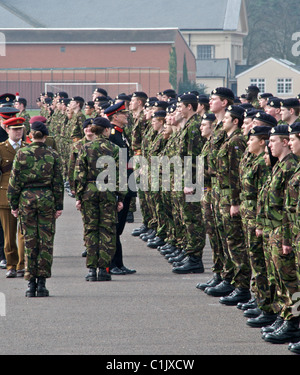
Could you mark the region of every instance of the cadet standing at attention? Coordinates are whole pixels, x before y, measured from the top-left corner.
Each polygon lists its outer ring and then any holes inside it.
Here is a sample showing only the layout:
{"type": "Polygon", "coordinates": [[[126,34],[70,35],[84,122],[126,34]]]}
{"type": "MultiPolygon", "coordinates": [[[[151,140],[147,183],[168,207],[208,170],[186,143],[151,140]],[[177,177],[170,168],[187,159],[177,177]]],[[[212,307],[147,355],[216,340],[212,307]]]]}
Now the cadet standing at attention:
{"type": "Polygon", "coordinates": [[[78,156],[75,168],[75,186],[76,208],[79,210],[83,209],[84,214],[85,236],[87,252],[86,265],[89,271],[86,277],[86,281],[107,281],[111,280],[111,276],[107,271],[116,250],[116,233],[117,211],[122,209],[121,195],[115,190],[113,191],[109,190],[104,181],[99,186],[97,179],[99,173],[103,172],[105,168],[97,168],[97,163],[103,157],[110,157],[117,160],[118,156],[119,148],[108,140],[111,130],[111,125],[108,119],[102,117],[98,117],[92,120],[92,124],[91,131],[97,135],[97,139],[84,145],[81,149],[78,156]],[[118,194],[120,198],[118,202],[118,194]]]}
{"type": "Polygon", "coordinates": [[[25,294],[28,297],[45,297],[49,295],[49,291],[45,288],[46,278],[51,277],[51,270],[53,258],[53,248],[55,229],[55,220],[62,214],[64,189],[60,159],[56,151],[46,146],[45,143],[46,138],[49,133],[44,123],[40,122],[34,122],[31,126],[32,144],[19,150],[14,160],[8,187],[8,200],[11,208],[12,216],[20,218],[21,228],[25,238],[25,279],[29,281],[28,288],[25,294]]]}

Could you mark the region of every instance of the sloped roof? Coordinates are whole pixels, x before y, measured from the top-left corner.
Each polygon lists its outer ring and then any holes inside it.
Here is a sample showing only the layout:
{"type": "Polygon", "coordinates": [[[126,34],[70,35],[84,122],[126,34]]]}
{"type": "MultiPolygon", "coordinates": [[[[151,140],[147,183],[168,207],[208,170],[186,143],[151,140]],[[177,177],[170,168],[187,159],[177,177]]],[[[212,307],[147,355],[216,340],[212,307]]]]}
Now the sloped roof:
{"type": "Polygon", "coordinates": [[[177,33],[181,34],[178,29],[94,29],[42,29],[38,28],[24,29],[0,29],[0,32],[5,33],[6,41],[6,45],[13,44],[82,44],[117,44],[119,43],[124,44],[128,43],[143,44],[151,43],[160,44],[173,44],[176,40],[177,33]]]}
{"type": "Polygon", "coordinates": [[[278,58],[271,57],[263,61],[256,65],[250,67],[250,68],[243,71],[235,77],[238,78],[258,68],[263,65],[268,63],[271,61],[276,62],[276,63],[286,67],[286,68],[294,71],[298,73],[300,73],[300,66],[297,65],[287,60],[282,59],[278,58]]]}
{"type": "Polygon", "coordinates": [[[230,64],[229,59],[210,59],[208,60],[196,60],[197,74],[197,78],[214,77],[226,77],[230,75],[230,64]]]}
{"type": "Polygon", "coordinates": [[[148,1],[132,0],[116,0],[109,2],[102,0],[88,0],[84,1],[74,0],[52,0],[48,2],[37,0],[0,0],[0,9],[1,13],[0,28],[30,28],[34,27],[51,28],[178,28],[182,30],[237,30],[239,26],[241,8],[243,0],[157,0],[148,1]],[[1,17],[4,11],[7,17],[1,17]]]}

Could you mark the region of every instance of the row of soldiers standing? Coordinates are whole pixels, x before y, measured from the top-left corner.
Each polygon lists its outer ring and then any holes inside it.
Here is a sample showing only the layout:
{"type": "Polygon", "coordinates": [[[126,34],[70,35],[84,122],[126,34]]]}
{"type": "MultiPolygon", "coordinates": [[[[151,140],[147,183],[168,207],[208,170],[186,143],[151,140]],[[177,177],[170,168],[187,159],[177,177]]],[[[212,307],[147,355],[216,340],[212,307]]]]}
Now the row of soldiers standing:
{"type": "MultiPolygon", "coordinates": [[[[175,170],[171,168],[170,191],[147,191],[139,190],[140,205],[143,217],[143,225],[131,234],[141,237],[150,248],[158,248],[173,266],[172,272],[181,274],[203,272],[202,256],[205,243],[205,234],[208,234],[213,254],[213,278],[206,283],[196,285],[208,295],[220,297],[220,302],[227,305],[236,305],[244,311],[249,326],[261,327],[264,340],[276,343],[300,341],[299,314],[293,308],[299,287],[299,273],[298,208],[298,154],[290,151],[289,138],[298,133],[299,102],[297,98],[283,100],[264,93],[259,97],[261,104],[265,99],[265,106],[258,104],[258,97],[244,104],[235,98],[231,90],[221,87],[212,92],[210,98],[192,93],[177,96],[173,90],[167,90],[150,99],[144,92],[136,92],[128,98],[123,97],[130,110],[129,126],[124,129],[131,147],[131,156],[143,156],[151,166],[151,156],[171,157],[178,156],[183,160],[188,155],[192,160],[193,182],[195,182],[197,157],[201,156],[204,161],[204,196],[202,201],[188,201],[187,196],[194,196],[194,183],[187,185],[183,178],[182,183],[183,189],[175,189],[175,170]]],[[[51,117],[50,131],[61,145],[61,155],[68,149],[63,142],[70,144],[83,136],[81,132],[83,99],[76,97],[71,99],[65,109],[69,114],[69,121],[62,121],[61,129],[54,110],[51,117]],[[71,117],[72,103],[74,113],[71,117]]],[[[110,104],[103,96],[95,116],[103,116],[103,109],[110,104]]],[[[165,176],[161,172],[158,181],[153,181],[153,176],[147,176],[148,182],[161,186],[165,176]]],[[[299,343],[290,346],[291,351],[299,351],[299,343]]],[[[69,173],[65,162],[65,180],[69,173]]],[[[66,151],[66,162],[70,154],[66,151]]],[[[255,89],[249,86],[248,92],[255,89]]],[[[67,100],[61,99],[62,105],[67,100]]]]}
{"type": "MultiPolygon", "coordinates": [[[[210,99],[193,94],[185,94],[170,102],[164,116],[161,108],[152,116],[151,125],[145,121],[150,107],[156,111],[159,105],[155,101],[146,103],[140,118],[140,126],[142,137],[138,137],[137,127],[133,128],[133,145],[141,145],[134,150],[137,155],[142,155],[150,162],[152,156],[184,157],[191,156],[195,183],[196,159],[200,155],[204,160],[204,196],[201,203],[197,201],[187,202],[187,196],[195,194],[194,186],[183,183],[184,188],[178,191],[174,187],[174,171],[171,170],[171,191],[141,191],[139,195],[144,222],[142,227],[135,230],[132,234],[147,242],[149,248],[158,248],[173,266],[172,272],[181,274],[203,272],[202,256],[207,232],[213,253],[213,277],[206,283],[196,285],[208,295],[219,297],[222,304],[239,306],[248,318],[247,325],[261,328],[263,340],[275,343],[295,342],[300,340],[298,301],[300,279],[299,274],[299,180],[298,163],[299,151],[290,147],[290,142],[300,134],[299,103],[298,97],[283,100],[269,95],[264,108],[260,107],[257,100],[243,104],[236,100],[231,90],[222,87],[212,91],[210,99]],[[154,125],[156,116],[164,117],[163,130],[155,131],[154,125]],[[143,139],[139,144],[135,139],[143,139]],[[281,116],[269,114],[275,112],[281,116]]],[[[299,352],[299,343],[288,346],[292,351],[299,352]]],[[[260,100],[265,99],[266,95],[261,94],[260,100]]]]}

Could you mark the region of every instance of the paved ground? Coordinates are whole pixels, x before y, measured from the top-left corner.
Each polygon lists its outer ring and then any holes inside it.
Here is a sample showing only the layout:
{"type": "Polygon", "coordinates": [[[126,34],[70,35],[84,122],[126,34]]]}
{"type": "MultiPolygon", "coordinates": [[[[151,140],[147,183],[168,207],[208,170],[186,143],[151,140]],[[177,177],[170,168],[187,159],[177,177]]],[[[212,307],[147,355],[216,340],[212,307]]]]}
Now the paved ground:
{"type": "Polygon", "coordinates": [[[171,265],[155,250],[147,248],[145,242],[131,236],[131,231],[140,225],[141,219],[139,212],[135,215],[135,224],[127,224],[122,238],[125,266],[136,269],[137,273],[132,275],[114,276],[112,282],[86,282],[84,278],[86,274],[85,259],[81,257],[82,248],[82,224],[80,214],[75,210],[74,200],[66,195],[64,214],[58,219],[52,278],[46,282],[51,296],[47,298],[25,298],[26,282],[22,279],[5,279],[5,270],[0,270],[0,297],[6,301],[6,316],[0,316],[0,354],[41,355],[47,354],[70,355],[88,354],[97,355],[271,355],[292,355],[288,350],[286,345],[274,345],[266,343],[261,339],[260,330],[246,326],[246,319],[236,307],[223,306],[218,302],[218,298],[210,297],[195,288],[196,283],[210,279],[211,254],[208,246],[205,250],[204,257],[205,273],[200,275],[176,275],[171,272],[171,265]]]}

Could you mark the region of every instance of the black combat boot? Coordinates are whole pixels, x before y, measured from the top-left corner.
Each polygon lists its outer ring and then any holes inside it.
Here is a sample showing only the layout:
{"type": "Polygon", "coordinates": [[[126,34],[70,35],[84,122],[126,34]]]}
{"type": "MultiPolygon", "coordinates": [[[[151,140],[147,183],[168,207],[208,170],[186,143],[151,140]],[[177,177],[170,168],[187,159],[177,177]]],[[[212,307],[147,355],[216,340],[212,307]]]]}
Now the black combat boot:
{"type": "Polygon", "coordinates": [[[37,297],[45,297],[49,296],[49,291],[47,290],[45,286],[46,282],[46,278],[42,277],[38,277],[37,288],[37,297]]]}
{"type": "Polygon", "coordinates": [[[202,261],[203,260],[199,257],[192,256],[188,256],[188,258],[186,262],[181,266],[175,267],[173,267],[172,272],[179,274],[198,273],[203,273],[204,271],[204,267],[202,261]]]}
{"type": "Polygon", "coordinates": [[[96,268],[91,268],[93,267],[89,268],[89,271],[85,278],[86,278],[86,281],[97,281],[97,279],[96,268]]]}
{"type": "Polygon", "coordinates": [[[293,318],[289,320],[284,320],[283,324],[276,330],[274,332],[266,333],[264,337],[263,338],[265,341],[270,342],[276,344],[282,344],[292,342],[296,342],[300,340],[299,318],[297,317],[298,318],[293,318]]]}
{"type": "Polygon", "coordinates": [[[35,297],[36,295],[36,289],[37,287],[36,280],[35,278],[31,278],[29,281],[28,285],[28,289],[26,290],[25,295],[27,297],[35,297]]]}
{"type": "Polygon", "coordinates": [[[196,289],[197,288],[204,291],[206,287],[214,287],[220,283],[221,281],[222,283],[222,279],[220,275],[221,274],[215,273],[214,276],[205,283],[199,283],[196,285],[196,289]]]}
{"type": "Polygon", "coordinates": [[[98,281],[110,281],[111,279],[111,275],[107,272],[106,268],[99,268],[98,277],[98,281]]]}

